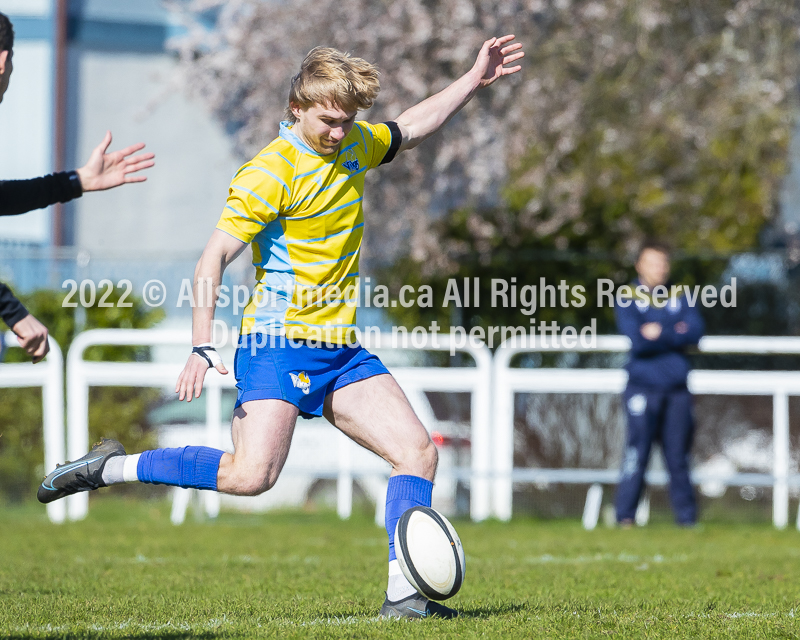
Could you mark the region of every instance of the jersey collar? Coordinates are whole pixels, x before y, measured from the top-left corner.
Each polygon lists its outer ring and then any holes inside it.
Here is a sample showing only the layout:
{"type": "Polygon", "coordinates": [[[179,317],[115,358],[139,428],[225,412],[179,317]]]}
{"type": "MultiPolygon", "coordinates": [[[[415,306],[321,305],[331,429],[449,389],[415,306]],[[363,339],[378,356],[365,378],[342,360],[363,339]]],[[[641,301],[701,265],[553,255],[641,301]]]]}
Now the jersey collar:
{"type": "Polygon", "coordinates": [[[291,129],[293,123],[289,121],[280,121],[280,137],[291,143],[295,148],[304,153],[322,158],[327,158],[336,156],[338,153],[324,155],[317,152],[310,147],[297,135],[291,129]]]}

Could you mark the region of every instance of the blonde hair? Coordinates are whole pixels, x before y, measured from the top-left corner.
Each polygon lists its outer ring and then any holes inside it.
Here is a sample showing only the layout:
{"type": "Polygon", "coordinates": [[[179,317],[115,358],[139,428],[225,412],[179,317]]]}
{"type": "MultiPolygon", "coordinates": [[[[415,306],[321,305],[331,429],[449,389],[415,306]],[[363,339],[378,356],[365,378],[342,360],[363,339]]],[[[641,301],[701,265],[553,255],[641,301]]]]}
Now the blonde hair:
{"type": "Polygon", "coordinates": [[[309,52],[303,62],[299,73],[292,78],[289,96],[289,105],[286,110],[286,118],[292,122],[298,120],[291,111],[292,104],[305,109],[317,104],[324,105],[335,105],[348,112],[370,108],[379,93],[380,88],[378,68],[360,58],[352,57],[347,53],[333,48],[316,47],[309,52]]]}

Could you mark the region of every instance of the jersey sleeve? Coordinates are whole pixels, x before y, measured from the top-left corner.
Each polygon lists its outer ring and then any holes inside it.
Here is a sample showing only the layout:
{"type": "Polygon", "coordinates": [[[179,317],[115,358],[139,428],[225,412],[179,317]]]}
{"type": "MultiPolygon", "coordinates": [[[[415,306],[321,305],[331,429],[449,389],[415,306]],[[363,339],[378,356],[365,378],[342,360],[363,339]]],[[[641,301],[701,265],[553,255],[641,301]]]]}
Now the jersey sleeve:
{"type": "Polygon", "coordinates": [[[252,242],[256,235],[260,232],[283,211],[288,200],[289,188],[285,179],[267,169],[249,164],[242,167],[231,182],[228,198],[216,228],[246,243],[252,242]]]}
{"type": "Polygon", "coordinates": [[[398,125],[394,122],[388,122],[375,125],[366,122],[360,121],[354,124],[360,128],[366,147],[370,169],[389,162],[394,158],[402,141],[402,135],[398,125]]]}

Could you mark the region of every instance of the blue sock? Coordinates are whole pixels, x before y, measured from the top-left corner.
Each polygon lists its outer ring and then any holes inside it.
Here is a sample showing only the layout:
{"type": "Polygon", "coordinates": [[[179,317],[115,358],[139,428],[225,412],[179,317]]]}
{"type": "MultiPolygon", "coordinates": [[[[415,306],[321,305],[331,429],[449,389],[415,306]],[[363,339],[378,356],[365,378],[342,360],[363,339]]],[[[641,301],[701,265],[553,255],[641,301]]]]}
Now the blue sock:
{"type": "Polygon", "coordinates": [[[217,490],[217,475],[223,451],[201,446],[191,446],[187,447],[160,449],[145,451],[140,456],[137,466],[137,473],[139,481],[144,483],[163,484],[188,488],[217,490]]]}
{"type": "Polygon", "coordinates": [[[395,531],[399,519],[405,511],[415,506],[431,507],[431,500],[433,483],[425,478],[408,475],[398,475],[389,478],[387,493],[385,513],[385,525],[389,538],[389,561],[396,560],[394,543],[395,531]]]}

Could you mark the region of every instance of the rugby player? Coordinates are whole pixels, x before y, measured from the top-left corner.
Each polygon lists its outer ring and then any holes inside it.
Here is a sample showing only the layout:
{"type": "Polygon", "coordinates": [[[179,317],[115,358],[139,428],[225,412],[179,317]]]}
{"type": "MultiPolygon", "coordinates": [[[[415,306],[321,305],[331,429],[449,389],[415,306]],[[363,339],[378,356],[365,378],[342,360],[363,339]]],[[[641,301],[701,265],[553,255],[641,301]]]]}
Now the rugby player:
{"type": "Polygon", "coordinates": [[[357,111],[371,107],[379,91],[378,69],[365,61],[330,48],[314,48],[292,80],[286,116],[278,137],[234,175],[222,216],[197,265],[194,276],[193,350],[175,387],[181,401],[200,397],[206,371],[213,366],[222,374],[229,373],[211,343],[215,296],[225,269],[250,243],[258,281],[244,315],[234,366],[238,395],[232,422],[233,454],[198,446],[148,451],[128,456],[120,443],[105,439],[80,460],[59,467],[45,478],[38,492],[39,500],[46,503],[70,494],[122,482],[136,481],[213,490],[236,495],[257,495],[273,487],[287,458],[296,420],[322,415],[349,437],[392,465],[386,501],[386,527],[389,538],[389,580],[381,616],[398,618],[455,617],[458,612],[420,596],[399,569],[394,550],[394,527],[404,511],[416,505],[430,506],[438,451],[395,380],[376,356],[352,341],[356,310],[340,293],[357,286],[364,219],[362,203],[366,172],[388,162],[440,130],[481,89],[522,68],[509,65],[523,57],[522,45],[508,35],[485,41],[471,70],[445,89],[399,115],[394,121],[377,124],[356,121],[357,111]]]}

